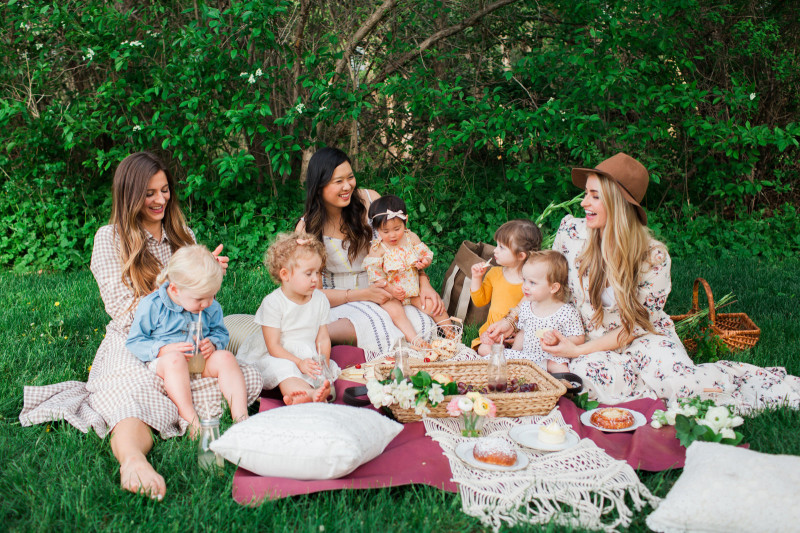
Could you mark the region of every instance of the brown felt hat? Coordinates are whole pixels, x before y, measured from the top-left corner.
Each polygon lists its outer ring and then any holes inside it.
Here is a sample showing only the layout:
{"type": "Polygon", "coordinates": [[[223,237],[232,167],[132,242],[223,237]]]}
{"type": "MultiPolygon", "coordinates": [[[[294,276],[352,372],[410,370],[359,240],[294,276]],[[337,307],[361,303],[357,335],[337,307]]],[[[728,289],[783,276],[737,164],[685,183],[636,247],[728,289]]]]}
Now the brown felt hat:
{"type": "Polygon", "coordinates": [[[615,182],[620,189],[625,199],[636,208],[638,218],[643,225],[647,225],[647,214],[640,204],[644,197],[649,183],[649,174],[646,168],[638,161],[625,153],[619,153],[598,164],[596,168],[573,168],[571,172],[572,181],[578,188],[585,189],[586,182],[589,174],[601,175],[615,182]]]}

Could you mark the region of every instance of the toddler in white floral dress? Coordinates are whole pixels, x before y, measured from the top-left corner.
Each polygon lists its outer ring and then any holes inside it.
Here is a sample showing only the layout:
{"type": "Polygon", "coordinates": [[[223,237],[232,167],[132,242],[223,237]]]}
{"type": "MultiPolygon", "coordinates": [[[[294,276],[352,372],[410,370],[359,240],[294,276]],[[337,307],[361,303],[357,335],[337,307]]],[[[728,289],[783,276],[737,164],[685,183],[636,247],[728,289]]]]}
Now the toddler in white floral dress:
{"type": "Polygon", "coordinates": [[[564,255],[552,250],[545,250],[532,253],[522,270],[522,285],[523,299],[518,308],[519,312],[518,325],[523,334],[517,336],[511,349],[505,350],[505,358],[510,359],[527,359],[535,362],[550,372],[568,372],[568,358],[550,355],[542,349],[541,340],[545,334],[556,330],[576,344],[582,344],[585,339],[585,333],[581,318],[576,309],[569,303],[568,274],[568,264],[564,255]]]}

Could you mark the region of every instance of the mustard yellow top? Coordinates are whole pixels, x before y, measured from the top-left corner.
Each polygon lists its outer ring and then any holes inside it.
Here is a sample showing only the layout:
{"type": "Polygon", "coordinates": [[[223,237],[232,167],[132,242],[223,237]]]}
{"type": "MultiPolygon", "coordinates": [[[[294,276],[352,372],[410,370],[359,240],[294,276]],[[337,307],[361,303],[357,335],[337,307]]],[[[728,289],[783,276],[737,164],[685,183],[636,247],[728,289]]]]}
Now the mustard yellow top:
{"type": "MultiPolygon", "coordinates": [[[[479,330],[479,335],[486,331],[490,325],[504,317],[510,309],[516,306],[522,300],[522,285],[509,283],[503,274],[503,267],[493,267],[485,275],[480,289],[471,293],[472,302],[479,307],[490,304],[487,322],[483,324],[479,330]]],[[[480,338],[472,340],[472,349],[480,344],[480,338]]]]}

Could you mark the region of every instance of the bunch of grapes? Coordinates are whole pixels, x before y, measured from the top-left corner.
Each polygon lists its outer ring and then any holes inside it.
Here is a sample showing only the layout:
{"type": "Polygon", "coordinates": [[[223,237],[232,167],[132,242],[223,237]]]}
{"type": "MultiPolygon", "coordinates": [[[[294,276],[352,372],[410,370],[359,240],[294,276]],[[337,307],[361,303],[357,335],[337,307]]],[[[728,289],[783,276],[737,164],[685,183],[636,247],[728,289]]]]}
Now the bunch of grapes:
{"type": "MultiPolygon", "coordinates": [[[[513,393],[533,392],[538,390],[538,385],[535,383],[528,383],[523,379],[511,378],[508,382],[504,392],[513,393]]],[[[471,384],[467,384],[462,381],[457,382],[458,394],[463,395],[469,392],[477,392],[484,394],[493,393],[502,391],[490,391],[487,386],[478,386],[471,384]]]]}

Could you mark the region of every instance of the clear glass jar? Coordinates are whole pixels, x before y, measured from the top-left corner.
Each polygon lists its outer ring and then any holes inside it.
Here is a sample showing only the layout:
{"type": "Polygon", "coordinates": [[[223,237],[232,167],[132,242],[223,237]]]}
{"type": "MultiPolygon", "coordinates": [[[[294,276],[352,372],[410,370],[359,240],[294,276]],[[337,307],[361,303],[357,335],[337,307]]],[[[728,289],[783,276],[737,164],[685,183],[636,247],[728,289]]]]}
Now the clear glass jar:
{"type": "Polygon", "coordinates": [[[490,393],[495,392],[501,392],[506,390],[507,384],[507,365],[504,353],[505,346],[501,343],[496,343],[491,346],[491,352],[489,362],[487,369],[487,387],[490,393]]]}
{"type": "Polygon", "coordinates": [[[222,456],[210,449],[210,444],[220,437],[219,423],[219,419],[214,418],[210,419],[200,419],[201,428],[198,437],[198,464],[203,469],[208,469],[215,466],[220,468],[224,468],[224,460],[222,456]]]}
{"type": "Polygon", "coordinates": [[[191,358],[187,360],[190,374],[202,374],[205,367],[205,360],[199,349],[199,344],[203,337],[202,330],[202,323],[198,321],[193,321],[188,323],[188,329],[186,342],[191,343],[193,345],[191,358]]]}

